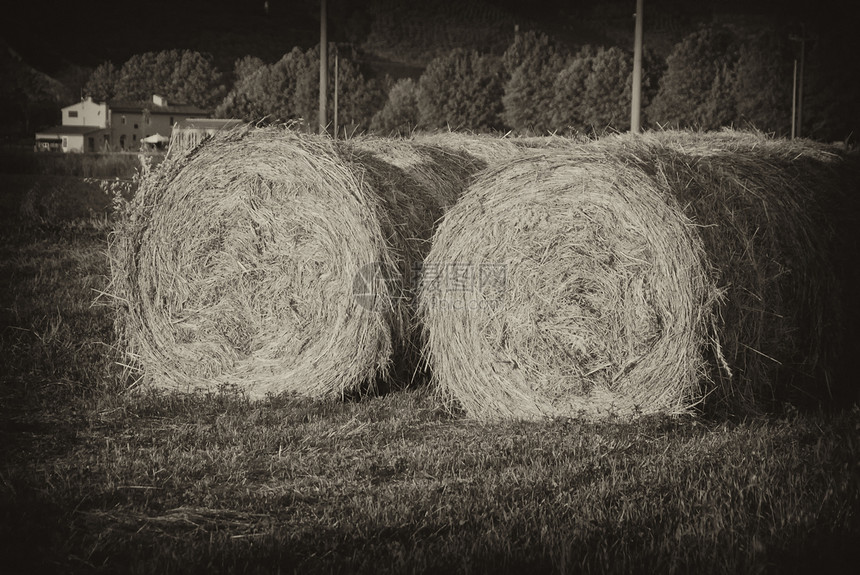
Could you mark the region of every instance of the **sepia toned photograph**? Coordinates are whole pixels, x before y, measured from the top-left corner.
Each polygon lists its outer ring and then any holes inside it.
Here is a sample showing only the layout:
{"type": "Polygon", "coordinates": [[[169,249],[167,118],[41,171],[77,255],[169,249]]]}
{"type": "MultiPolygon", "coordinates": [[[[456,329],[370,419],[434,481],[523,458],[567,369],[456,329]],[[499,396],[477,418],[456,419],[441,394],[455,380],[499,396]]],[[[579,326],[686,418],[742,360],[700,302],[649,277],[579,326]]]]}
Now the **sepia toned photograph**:
{"type": "Polygon", "coordinates": [[[0,22],[0,574],[717,574],[854,573],[860,563],[860,351],[860,18],[849,0],[254,0],[32,1],[7,6],[0,22]]]}

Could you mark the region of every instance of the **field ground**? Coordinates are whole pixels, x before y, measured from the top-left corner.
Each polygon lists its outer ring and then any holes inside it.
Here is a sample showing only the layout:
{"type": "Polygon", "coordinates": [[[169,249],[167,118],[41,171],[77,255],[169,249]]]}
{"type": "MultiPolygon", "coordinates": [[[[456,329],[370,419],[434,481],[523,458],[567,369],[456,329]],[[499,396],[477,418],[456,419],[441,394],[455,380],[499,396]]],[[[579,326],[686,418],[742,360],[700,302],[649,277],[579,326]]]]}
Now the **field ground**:
{"type": "Polygon", "coordinates": [[[26,208],[33,177],[0,175],[0,536],[0,564],[4,573],[311,573],[521,573],[525,572],[680,573],[854,572],[860,551],[860,407],[847,405],[844,411],[801,413],[734,421],[699,418],[646,418],[634,424],[574,422],[480,424],[446,409],[428,388],[345,402],[279,398],[254,403],[232,393],[186,396],[131,390],[121,376],[109,309],[92,303],[107,282],[106,239],[110,226],[103,197],[83,210],[54,210],[51,217],[26,208]]]}

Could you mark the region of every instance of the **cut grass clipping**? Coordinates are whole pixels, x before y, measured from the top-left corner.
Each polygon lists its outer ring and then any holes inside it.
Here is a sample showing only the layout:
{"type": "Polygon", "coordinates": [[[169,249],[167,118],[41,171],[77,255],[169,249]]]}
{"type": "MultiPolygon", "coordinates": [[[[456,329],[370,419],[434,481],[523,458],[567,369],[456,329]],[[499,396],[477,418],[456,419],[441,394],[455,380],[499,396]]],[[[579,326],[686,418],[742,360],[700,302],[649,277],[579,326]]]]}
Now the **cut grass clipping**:
{"type": "Polygon", "coordinates": [[[281,128],[242,129],[218,135],[188,153],[172,155],[145,179],[111,241],[112,284],[120,342],[127,351],[128,364],[148,386],[185,391],[234,387],[254,398],[285,392],[314,397],[367,391],[410,370],[404,364],[414,316],[405,275],[427,250],[434,223],[477,167],[452,155],[414,146],[406,149],[374,139],[342,144],[281,128]]]}
{"type": "Polygon", "coordinates": [[[531,154],[486,172],[448,213],[434,239],[421,286],[421,316],[426,328],[428,360],[440,389],[476,418],[602,417],[685,412],[704,400],[737,413],[761,410],[790,397],[797,386],[813,396],[833,339],[826,334],[835,327],[833,269],[828,256],[829,233],[823,207],[828,185],[838,183],[839,155],[815,147],[771,141],[749,134],[718,134],[714,146],[707,135],[669,133],[647,137],[621,136],[531,154]]]}

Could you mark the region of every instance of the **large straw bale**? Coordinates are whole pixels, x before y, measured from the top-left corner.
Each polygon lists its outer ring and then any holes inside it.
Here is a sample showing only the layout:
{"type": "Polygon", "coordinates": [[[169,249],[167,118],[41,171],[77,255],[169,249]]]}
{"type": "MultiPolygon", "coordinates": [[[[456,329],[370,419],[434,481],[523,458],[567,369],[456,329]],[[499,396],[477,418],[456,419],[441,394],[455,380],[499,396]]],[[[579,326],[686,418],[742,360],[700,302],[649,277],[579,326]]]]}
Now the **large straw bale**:
{"type": "Polygon", "coordinates": [[[556,149],[563,150],[580,145],[588,141],[583,138],[571,138],[553,135],[547,136],[524,136],[496,135],[479,133],[477,134],[461,132],[432,132],[414,134],[409,141],[430,145],[449,150],[458,154],[466,154],[483,162],[488,166],[498,165],[520,157],[531,151],[556,149]]]}
{"type": "Polygon", "coordinates": [[[132,367],[139,369],[145,384],[183,391],[234,386],[254,398],[283,391],[311,397],[365,391],[407,370],[410,336],[414,331],[414,314],[403,273],[423,257],[436,220],[454,199],[477,164],[425,146],[370,140],[341,143],[280,128],[242,129],[220,134],[188,152],[172,150],[164,164],[145,178],[112,242],[112,289],[117,305],[117,330],[132,367]]]}
{"type": "Polygon", "coordinates": [[[426,263],[421,292],[421,315],[426,327],[429,361],[440,387],[478,418],[569,416],[595,417],[661,412],[682,413],[700,393],[699,382],[705,367],[700,350],[707,340],[712,303],[719,295],[708,282],[701,244],[692,225],[671,197],[638,169],[593,146],[561,151],[534,152],[484,173],[443,220],[426,263]]]}
{"type": "Polygon", "coordinates": [[[759,134],[727,132],[714,134],[667,132],[642,136],[618,135],[589,143],[559,142],[487,171],[470,188],[440,226],[427,260],[420,305],[427,336],[427,357],[441,390],[478,418],[629,415],[683,412],[700,403],[734,413],[757,412],[789,401],[833,395],[833,364],[841,343],[839,292],[847,283],[839,281],[833,256],[841,241],[833,226],[833,212],[846,203],[845,188],[856,190],[857,178],[844,156],[828,146],[771,140],[759,134]]]}
{"type": "Polygon", "coordinates": [[[445,149],[456,154],[465,154],[481,161],[487,166],[499,164],[519,157],[526,146],[519,143],[519,138],[502,137],[486,134],[475,134],[463,132],[428,132],[415,134],[411,137],[409,141],[445,149]]]}
{"type": "Polygon", "coordinates": [[[141,184],[127,218],[115,232],[112,244],[112,286],[116,301],[118,331],[133,365],[142,369],[145,382],[157,387],[187,391],[233,385],[255,397],[285,391],[314,396],[341,393],[372,381],[388,368],[394,338],[400,330],[388,286],[377,272],[368,274],[365,304],[353,296],[353,278],[365,266],[393,267],[379,220],[380,200],[360,176],[341,161],[331,142],[279,129],[246,129],[220,134],[189,153],[170,157],[141,184]]]}

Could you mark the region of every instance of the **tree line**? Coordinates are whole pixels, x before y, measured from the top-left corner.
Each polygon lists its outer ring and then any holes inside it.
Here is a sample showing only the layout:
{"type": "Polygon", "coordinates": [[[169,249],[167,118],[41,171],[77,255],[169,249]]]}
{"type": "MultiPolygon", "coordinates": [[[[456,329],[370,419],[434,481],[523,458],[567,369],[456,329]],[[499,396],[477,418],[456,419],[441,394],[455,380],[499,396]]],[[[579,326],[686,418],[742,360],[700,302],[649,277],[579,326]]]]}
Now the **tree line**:
{"type": "MultiPolygon", "coordinates": [[[[334,78],[335,50],[339,50],[337,62],[339,124],[353,131],[372,131],[384,134],[402,134],[417,130],[453,129],[477,131],[513,131],[532,134],[559,133],[597,133],[629,130],[633,63],[633,53],[618,47],[581,46],[573,51],[544,34],[531,31],[519,34],[501,56],[457,48],[429,62],[419,78],[381,79],[365,74],[354,51],[329,45],[329,76],[334,78]]],[[[786,30],[709,24],[687,35],[665,59],[646,50],[643,60],[643,126],[713,128],[730,125],[752,127],[782,136],[791,132],[792,64],[797,49],[786,30]]],[[[319,103],[319,46],[306,50],[295,48],[272,64],[250,55],[237,60],[227,76],[215,68],[210,56],[191,51],[172,50],[135,55],[118,68],[108,61],[95,69],[84,90],[95,99],[147,99],[156,92],[173,101],[193,104],[214,111],[215,117],[238,118],[253,122],[304,122],[309,130],[315,127],[319,103]]],[[[846,108],[837,96],[825,106],[820,96],[818,118],[809,122],[818,137],[839,139],[846,108]]],[[[329,109],[334,110],[334,81],[329,82],[329,109]]],[[[812,73],[811,84],[828,75],[812,73]]]]}

